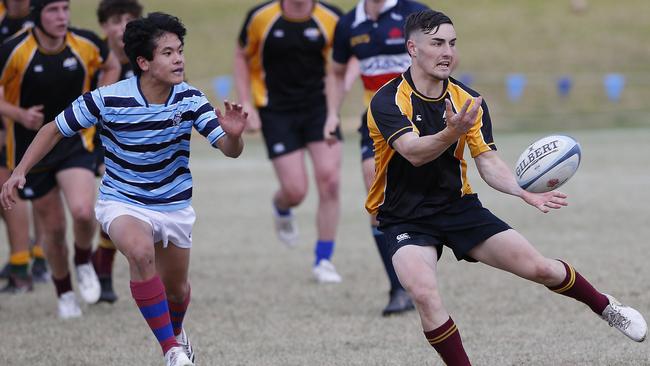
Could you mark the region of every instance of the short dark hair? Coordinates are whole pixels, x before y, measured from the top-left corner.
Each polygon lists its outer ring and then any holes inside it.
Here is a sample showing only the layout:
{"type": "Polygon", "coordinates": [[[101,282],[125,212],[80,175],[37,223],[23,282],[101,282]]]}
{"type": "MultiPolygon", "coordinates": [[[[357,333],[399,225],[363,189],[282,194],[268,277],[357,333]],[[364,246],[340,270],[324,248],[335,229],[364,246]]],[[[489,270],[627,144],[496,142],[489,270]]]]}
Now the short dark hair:
{"type": "Polygon", "coordinates": [[[97,17],[99,23],[105,23],[110,18],[115,15],[129,14],[137,18],[142,17],[143,6],[136,0],[101,0],[97,9],[97,17]]]}
{"type": "Polygon", "coordinates": [[[450,18],[443,13],[433,10],[427,9],[409,15],[405,24],[404,33],[407,40],[408,40],[413,32],[417,31],[421,31],[425,33],[433,32],[435,34],[438,30],[439,26],[443,24],[453,24],[450,18]]]}
{"type": "Polygon", "coordinates": [[[125,52],[131,62],[134,72],[138,76],[142,75],[142,71],[137,63],[137,57],[143,57],[149,61],[153,60],[153,53],[156,47],[156,41],[165,33],[171,33],[177,35],[182,44],[184,43],[184,37],[186,34],[186,29],[179,19],[174,16],[160,12],[149,13],[146,18],[140,18],[132,21],[127,24],[123,37],[124,47],[125,52]]]}

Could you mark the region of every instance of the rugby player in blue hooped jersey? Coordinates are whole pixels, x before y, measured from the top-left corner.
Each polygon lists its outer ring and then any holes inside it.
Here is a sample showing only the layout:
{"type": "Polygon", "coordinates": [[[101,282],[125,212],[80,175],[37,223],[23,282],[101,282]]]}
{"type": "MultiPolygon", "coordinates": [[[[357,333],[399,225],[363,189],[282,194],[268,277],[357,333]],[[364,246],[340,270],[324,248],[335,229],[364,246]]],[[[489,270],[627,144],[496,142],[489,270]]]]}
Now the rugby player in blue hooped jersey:
{"type": "Polygon", "coordinates": [[[182,324],[185,311],[175,311],[173,327],[167,302],[183,303],[186,310],[190,297],[188,271],[191,243],[191,230],[196,217],[191,206],[192,180],[188,166],[192,126],[228,157],[238,157],[243,149],[242,135],[247,117],[241,106],[225,102],[225,111],[214,110],[203,93],[184,82],[183,40],[186,30],[178,18],[162,13],[151,13],[145,18],[134,20],[127,25],[124,35],[125,50],[134,68],[136,76],[82,95],[50,123],[42,127],[0,194],[0,201],[5,209],[11,209],[15,203],[17,189],[24,185],[26,173],[64,136],[71,136],[79,130],[101,123],[106,166],[95,211],[98,220],[116,246],[129,261],[131,293],[141,312],[159,342],[168,366],[193,365],[193,352],[182,324]]]}

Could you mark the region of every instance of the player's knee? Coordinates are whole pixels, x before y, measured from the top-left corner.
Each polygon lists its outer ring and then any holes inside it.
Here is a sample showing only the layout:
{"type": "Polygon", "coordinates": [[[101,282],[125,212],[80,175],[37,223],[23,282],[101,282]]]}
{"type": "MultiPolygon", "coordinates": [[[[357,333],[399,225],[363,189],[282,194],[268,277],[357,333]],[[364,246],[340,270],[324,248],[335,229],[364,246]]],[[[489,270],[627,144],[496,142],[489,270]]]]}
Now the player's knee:
{"type": "Polygon", "coordinates": [[[291,186],[293,187],[289,187],[283,191],[285,199],[290,206],[295,206],[301,203],[305,199],[308,189],[296,186],[291,186]]]}
{"type": "Polygon", "coordinates": [[[141,246],[132,246],[127,250],[125,251],[125,255],[130,265],[134,266],[142,272],[148,272],[146,271],[154,266],[154,258],[155,254],[153,248],[149,247],[141,246]]]}
{"type": "Polygon", "coordinates": [[[182,303],[186,299],[189,292],[189,283],[185,281],[186,282],[172,283],[173,284],[165,283],[166,295],[169,301],[177,303],[182,303]]]}
{"type": "Polygon", "coordinates": [[[551,261],[547,260],[540,260],[535,262],[533,272],[533,280],[539,283],[546,284],[552,282],[556,279],[557,275],[551,263],[551,261]]]}
{"type": "Polygon", "coordinates": [[[416,284],[406,284],[405,287],[411,296],[414,302],[421,307],[432,308],[442,308],[442,301],[439,294],[437,286],[434,284],[414,283],[416,284]]]}
{"type": "Polygon", "coordinates": [[[321,198],[329,199],[333,199],[338,198],[339,194],[340,184],[338,177],[333,175],[322,178],[319,182],[319,189],[321,198]]]}
{"type": "Polygon", "coordinates": [[[74,221],[79,224],[86,225],[94,225],[95,221],[94,209],[93,209],[92,205],[79,205],[71,208],[71,215],[74,221]]]}

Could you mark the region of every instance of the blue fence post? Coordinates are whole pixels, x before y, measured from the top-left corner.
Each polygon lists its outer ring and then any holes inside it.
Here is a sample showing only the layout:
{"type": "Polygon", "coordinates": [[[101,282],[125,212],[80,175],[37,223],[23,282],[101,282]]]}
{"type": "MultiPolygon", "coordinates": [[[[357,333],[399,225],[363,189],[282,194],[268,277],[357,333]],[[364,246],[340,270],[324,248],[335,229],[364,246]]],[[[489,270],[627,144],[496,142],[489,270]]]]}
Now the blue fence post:
{"type": "Polygon", "coordinates": [[[232,86],[232,77],[229,75],[221,75],[213,78],[213,88],[216,95],[219,101],[221,101],[228,98],[230,94],[232,86]]]}
{"type": "Polygon", "coordinates": [[[572,86],[573,82],[570,76],[561,76],[557,81],[557,89],[559,96],[564,98],[568,96],[570,93],[572,86]]]}
{"type": "Polygon", "coordinates": [[[512,101],[516,101],[520,100],[523,94],[527,81],[525,75],[521,74],[509,74],[506,79],[506,85],[508,97],[512,101]]]}
{"type": "Polygon", "coordinates": [[[625,77],[621,74],[615,73],[611,73],[604,76],[603,82],[606,93],[609,100],[615,102],[619,101],[623,90],[625,85],[625,77]]]}

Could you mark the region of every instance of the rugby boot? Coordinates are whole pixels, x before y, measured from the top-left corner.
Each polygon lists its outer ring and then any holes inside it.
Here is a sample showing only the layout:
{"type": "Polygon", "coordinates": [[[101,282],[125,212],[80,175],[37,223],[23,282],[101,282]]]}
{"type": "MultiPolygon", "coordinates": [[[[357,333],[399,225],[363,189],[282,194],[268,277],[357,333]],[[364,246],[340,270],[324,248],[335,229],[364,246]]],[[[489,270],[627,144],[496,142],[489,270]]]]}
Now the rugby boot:
{"type": "Polygon", "coordinates": [[[388,303],[382,312],[382,316],[388,316],[416,309],[408,293],[402,288],[398,288],[390,291],[390,298],[388,303]]]}
{"type": "Polygon", "coordinates": [[[609,299],[609,303],[602,313],[602,318],[612,327],[617,329],[631,339],[637,342],[642,342],[645,340],[647,333],[647,323],[641,314],[636,310],[628,306],[622,304],[615,298],[607,294],[603,294],[609,299]]]}
{"type": "Polygon", "coordinates": [[[0,293],[9,294],[19,294],[28,292],[33,291],[33,282],[31,276],[27,275],[26,276],[22,276],[14,274],[9,274],[8,283],[4,288],[0,289],[0,293]]]}
{"type": "Polygon", "coordinates": [[[113,286],[112,278],[109,274],[108,276],[98,276],[101,289],[100,297],[98,301],[101,302],[113,303],[117,301],[118,297],[114,291],[113,286]]]}

